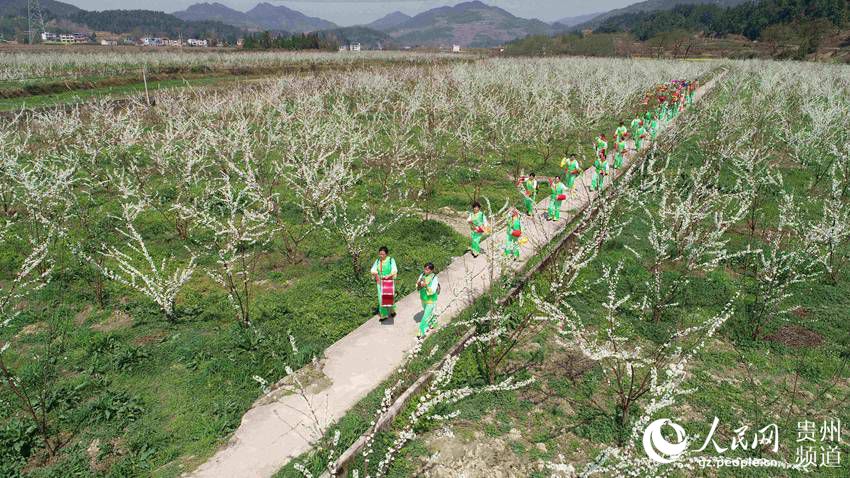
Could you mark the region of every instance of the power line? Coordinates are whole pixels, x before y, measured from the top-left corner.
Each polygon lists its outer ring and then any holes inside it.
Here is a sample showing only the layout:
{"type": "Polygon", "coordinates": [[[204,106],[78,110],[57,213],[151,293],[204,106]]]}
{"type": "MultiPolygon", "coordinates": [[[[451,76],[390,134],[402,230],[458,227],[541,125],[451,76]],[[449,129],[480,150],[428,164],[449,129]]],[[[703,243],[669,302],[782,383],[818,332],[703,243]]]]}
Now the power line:
{"type": "Polygon", "coordinates": [[[44,21],[40,5],[39,0],[28,0],[28,25],[29,43],[31,46],[34,42],[35,35],[41,33],[45,32],[44,21]]]}

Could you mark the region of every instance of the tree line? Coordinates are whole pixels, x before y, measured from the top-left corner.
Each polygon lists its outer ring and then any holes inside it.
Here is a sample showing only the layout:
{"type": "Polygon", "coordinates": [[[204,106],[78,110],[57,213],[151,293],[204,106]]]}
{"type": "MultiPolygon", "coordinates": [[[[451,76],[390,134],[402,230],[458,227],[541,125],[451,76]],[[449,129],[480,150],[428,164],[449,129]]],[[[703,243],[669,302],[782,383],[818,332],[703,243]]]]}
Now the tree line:
{"type": "Polygon", "coordinates": [[[713,4],[693,5],[677,5],[672,10],[633,13],[612,17],[604,22],[594,32],[607,33],[629,31],[643,42],[659,34],[677,30],[700,32],[713,36],[721,36],[729,34],[740,34],[751,40],[758,40],[764,32],[777,25],[787,25],[791,24],[808,25],[814,22],[822,26],[827,22],[838,28],[848,23],[850,8],[847,0],[768,0],[759,2],[745,3],[737,6],[724,8],[713,4]]]}
{"type": "Polygon", "coordinates": [[[246,35],[243,40],[243,48],[249,50],[262,50],[273,49],[296,50],[330,50],[339,48],[337,42],[317,33],[287,34],[274,34],[268,31],[255,34],[246,35]]]}

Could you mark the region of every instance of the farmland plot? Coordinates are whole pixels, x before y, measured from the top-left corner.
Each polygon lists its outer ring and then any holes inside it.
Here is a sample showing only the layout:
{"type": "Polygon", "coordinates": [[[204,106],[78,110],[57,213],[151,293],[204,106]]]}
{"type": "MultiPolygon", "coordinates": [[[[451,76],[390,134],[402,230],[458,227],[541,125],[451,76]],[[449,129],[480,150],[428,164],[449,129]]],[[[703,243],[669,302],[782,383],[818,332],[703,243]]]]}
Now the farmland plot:
{"type": "Polygon", "coordinates": [[[734,62],[706,100],[690,111],[647,157],[636,174],[615,186],[603,200],[611,206],[584,228],[546,271],[525,288],[523,299],[502,314],[501,326],[515,331],[527,316],[541,322],[538,332],[517,344],[494,377],[486,372],[488,349],[470,347],[452,365],[437,391],[482,387],[510,379],[534,381],[523,388],[477,394],[419,411],[438,396],[433,390],[413,404],[390,431],[375,438],[369,468],[372,476],[661,476],[844,476],[848,474],[846,429],[850,380],[847,364],[850,339],[850,282],[846,267],[850,246],[848,130],[850,103],[847,67],[769,62],[734,62]],[[671,454],[669,445],[686,444],[671,454]]]}
{"type": "Polygon", "coordinates": [[[534,168],[541,175],[554,175],[565,150],[588,156],[593,133],[612,129],[620,114],[632,111],[646,90],[669,78],[703,76],[717,67],[709,63],[561,59],[553,60],[489,60],[464,65],[397,67],[377,71],[333,72],[254,83],[232,91],[202,90],[154,94],[154,107],[142,101],[117,106],[106,101],[62,110],[25,113],[2,126],[0,165],[0,283],[2,399],[0,418],[4,474],[35,476],[175,476],[209,455],[237,425],[241,416],[269,383],[321,356],[323,349],[373,316],[373,286],[364,270],[377,246],[388,244],[400,266],[400,293],[410,293],[421,264],[432,260],[440,268],[465,251],[466,240],[445,224],[420,218],[433,210],[464,211],[475,198],[520,204],[513,178],[534,168]]]}

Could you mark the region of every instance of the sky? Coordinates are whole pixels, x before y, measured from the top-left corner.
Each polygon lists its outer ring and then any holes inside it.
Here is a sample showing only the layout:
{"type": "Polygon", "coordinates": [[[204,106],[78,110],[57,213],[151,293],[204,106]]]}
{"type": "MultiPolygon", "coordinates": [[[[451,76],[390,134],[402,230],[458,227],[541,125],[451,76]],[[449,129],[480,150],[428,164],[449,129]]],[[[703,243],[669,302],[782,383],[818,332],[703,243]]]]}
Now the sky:
{"type": "MultiPolygon", "coordinates": [[[[391,12],[398,11],[413,15],[444,5],[454,5],[462,2],[454,0],[351,0],[345,1],[323,0],[133,0],[59,0],[89,10],[124,9],[144,9],[171,12],[182,10],[194,3],[217,2],[242,11],[248,10],[261,1],[283,5],[308,15],[322,18],[344,26],[369,23],[391,12]]],[[[505,9],[515,15],[525,18],[537,18],[547,22],[563,18],[597,12],[602,12],[634,3],[640,0],[482,0],[487,4],[505,9]]]]}

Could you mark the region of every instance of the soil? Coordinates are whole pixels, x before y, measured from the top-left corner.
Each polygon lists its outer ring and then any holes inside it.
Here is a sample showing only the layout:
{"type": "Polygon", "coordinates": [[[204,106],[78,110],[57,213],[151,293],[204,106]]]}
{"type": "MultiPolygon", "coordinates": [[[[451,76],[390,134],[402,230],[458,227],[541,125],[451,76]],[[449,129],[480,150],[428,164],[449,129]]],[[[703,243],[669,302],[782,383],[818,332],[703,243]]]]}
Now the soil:
{"type": "Polygon", "coordinates": [[[121,329],[132,327],[133,320],[131,316],[125,312],[120,310],[115,310],[108,319],[91,327],[94,330],[102,332],[110,332],[121,329]]]}
{"type": "Polygon", "coordinates": [[[823,343],[823,337],[818,333],[797,325],[784,325],[774,333],[766,337],[768,340],[782,344],[792,348],[811,348],[819,346],[823,343]]]}
{"type": "Polygon", "coordinates": [[[78,326],[83,325],[87,321],[94,309],[94,305],[88,304],[79,312],[75,315],[74,320],[74,324],[78,326]]]}
{"type": "MultiPolygon", "coordinates": [[[[474,478],[506,478],[520,476],[529,476],[539,468],[532,461],[522,461],[511,449],[508,442],[504,438],[489,437],[480,432],[475,432],[471,439],[465,439],[455,435],[450,429],[442,429],[426,439],[426,447],[434,453],[425,459],[416,475],[431,478],[453,478],[457,477],[474,478]]],[[[522,436],[518,430],[512,430],[506,438],[522,436]]]]}

